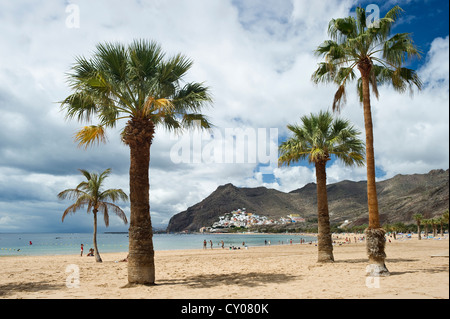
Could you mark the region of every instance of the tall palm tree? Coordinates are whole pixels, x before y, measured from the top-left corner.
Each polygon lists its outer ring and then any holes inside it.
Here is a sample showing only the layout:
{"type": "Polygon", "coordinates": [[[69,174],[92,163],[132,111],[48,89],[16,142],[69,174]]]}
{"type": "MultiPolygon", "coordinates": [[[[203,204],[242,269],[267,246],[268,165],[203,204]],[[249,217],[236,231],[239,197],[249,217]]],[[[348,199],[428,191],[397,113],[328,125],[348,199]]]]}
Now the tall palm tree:
{"type": "Polygon", "coordinates": [[[121,208],[113,203],[119,201],[128,201],[128,196],[120,189],[112,189],[102,190],[104,180],[109,176],[111,169],[107,169],[99,175],[96,173],[91,173],[85,170],[80,169],[79,171],[86,177],[87,181],[83,181],[74,189],[66,189],[58,194],[58,199],[67,199],[76,200],[74,204],[70,205],[63,213],[62,220],[63,222],[67,215],[87,206],[87,212],[90,213],[92,211],[94,218],[94,226],[93,239],[95,258],[97,262],[102,262],[97,245],[97,214],[99,213],[103,214],[105,225],[107,228],[109,225],[109,211],[114,213],[127,225],[127,219],[125,214],[121,208]]]}
{"type": "Polygon", "coordinates": [[[212,101],[208,88],[201,83],[185,82],[184,78],[192,65],[192,61],[180,54],[167,59],[157,43],[144,40],[136,40],[127,46],[117,43],[98,44],[91,58],[78,57],[68,77],[73,93],[62,102],[62,108],[66,110],[68,118],[83,121],[91,121],[95,115],[99,121],[99,125],[86,126],[77,133],[76,138],[80,145],[89,145],[105,141],[105,129],[116,125],[119,119],[129,119],[121,134],[122,141],[130,147],[130,211],[128,279],[129,284],[142,284],[151,285],[155,283],[154,251],[149,199],[149,173],[150,151],[156,128],[160,126],[172,131],[195,127],[210,128],[211,124],[205,116],[199,113],[200,109],[212,101]]]}
{"type": "Polygon", "coordinates": [[[303,116],[301,119],[303,125],[287,125],[288,129],[293,133],[293,137],[282,143],[279,148],[280,155],[279,160],[279,165],[289,165],[293,162],[297,162],[301,160],[307,160],[315,165],[317,184],[318,226],[318,262],[330,262],[334,261],[332,242],[330,227],[327,195],[326,182],[326,164],[334,156],[348,166],[355,165],[364,165],[364,142],[357,138],[360,132],[352,126],[348,121],[341,119],[333,119],[331,112],[321,112],[317,115],[303,116]]]}
{"type": "Polygon", "coordinates": [[[333,19],[329,22],[328,33],[331,38],[320,45],[316,51],[316,55],[324,57],[325,61],[321,63],[311,77],[315,83],[326,82],[332,82],[338,85],[338,89],[334,96],[333,111],[339,111],[346,98],[346,84],[357,78],[356,70],[359,70],[360,76],[357,81],[357,91],[364,110],[364,115],[366,142],[367,192],[368,197],[369,225],[366,231],[367,252],[369,257],[370,271],[369,276],[388,276],[389,272],[385,265],[385,232],[380,225],[378,205],[376,190],[373,131],[370,96],[370,86],[374,95],[378,98],[378,84],[392,84],[395,90],[403,94],[408,88],[412,91],[414,86],[421,88],[422,83],[415,71],[402,66],[410,57],[420,57],[420,51],[414,46],[410,33],[401,33],[390,36],[391,27],[403,10],[399,6],[395,6],[382,18],[369,25],[365,24],[368,18],[364,9],[360,7],[356,8],[356,17],[333,19]]]}
{"type": "Polygon", "coordinates": [[[421,240],[421,232],[420,225],[421,227],[421,222],[423,219],[423,215],[421,214],[416,214],[414,215],[413,216],[414,220],[416,221],[417,227],[418,236],[418,240],[421,240]]]}

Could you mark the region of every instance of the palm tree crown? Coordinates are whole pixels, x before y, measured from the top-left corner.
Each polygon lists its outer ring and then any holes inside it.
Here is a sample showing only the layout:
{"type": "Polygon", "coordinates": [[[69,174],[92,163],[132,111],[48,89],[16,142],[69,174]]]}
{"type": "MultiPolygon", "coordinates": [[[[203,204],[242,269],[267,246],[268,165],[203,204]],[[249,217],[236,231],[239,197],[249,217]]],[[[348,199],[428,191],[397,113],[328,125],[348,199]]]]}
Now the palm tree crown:
{"type": "MultiPolygon", "coordinates": [[[[369,25],[365,25],[367,20],[365,9],[360,7],[356,8],[356,17],[333,19],[329,22],[328,33],[331,39],[323,42],[315,51],[318,56],[323,56],[326,60],[320,63],[318,69],[312,74],[312,79],[315,83],[328,82],[333,82],[337,84],[338,88],[333,101],[333,110],[339,110],[345,100],[347,82],[356,79],[355,68],[359,69],[362,77],[368,76],[373,92],[378,99],[378,84],[391,84],[396,91],[403,92],[410,88],[411,94],[414,86],[422,88],[422,82],[415,71],[402,66],[407,60],[413,57],[420,58],[420,52],[413,42],[410,33],[401,33],[390,36],[391,27],[403,11],[399,6],[395,6],[382,18],[369,25]]],[[[361,103],[363,100],[363,91],[362,80],[360,77],[357,82],[357,90],[361,103]]]]}
{"type": "Polygon", "coordinates": [[[68,118],[75,118],[81,121],[91,121],[95,114],[99,120],[99,125],[86,126],[76,134],[76,139],[80,145],[88,146],[96,142],[105,141],[105,127],[114,127],[119,119],[128,118],[147,120],[154,125],[161,125],[170,130],[174,130],[191,127],[211,128],[211,125],[205,116],[199,113],[200,108],[211,101],[208,88],[200,83],[184,83],[183,78],[192,65],[192,61],[180,54],[165,60],[160,46],[154,42],[143,40],[135,40],[127,47],[119,43],[97,44],[97,50],[91,59],[78,57],[68,76],[69,83],[74,92],[62,102],[62,107],[66,110],[68,118]]]}
{"type": "Polygon", "coordinates": [[[113,203],[120,201],[126,202],[129,196],[120,189],[112,189],[102,190],[104,180],[109,176],[111,169],[106,170],[100,174],[95,173],[91,173],[85,170],[80,169],[79,171],[86,177],[87,181],[83,181],[74,189],[66,189],[58,194],[58,199],[65,199],[76,200],[76,202],[68,207],[63,213],[62,222],[68,214],[73,213],[80,209],[87,207],[87,212],[97,211],[103,214],[105,225],[109,227],[109,212],[112,212],[118,216],[126,225],[127,219],[125,214],[121,208],[113,203]]]}
{"type": "Polygon", "coordinates": [[[364,144],[357,136],[361,133],[351,125],[347,120],[337,118],[333,119],[332,113],[320,111],[318,115],[303,116],[301,119],[303,125],[287,125],[288,129],[295,135],[280,145],[280,152],[279,165],[289,165],[293,162],[297,162],[301,160],[307,160],[311,163],[330,161],[332,154],[348,166],[355,165],[364,166],[364,144]]]}

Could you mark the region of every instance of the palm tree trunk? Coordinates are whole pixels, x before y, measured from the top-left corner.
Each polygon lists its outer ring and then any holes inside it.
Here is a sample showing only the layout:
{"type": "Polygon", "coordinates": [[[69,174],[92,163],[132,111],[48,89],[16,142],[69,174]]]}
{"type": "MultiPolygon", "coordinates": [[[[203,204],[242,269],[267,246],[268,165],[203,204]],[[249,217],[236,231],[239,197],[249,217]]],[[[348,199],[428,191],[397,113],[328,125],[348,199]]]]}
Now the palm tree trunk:
{"type": "Polygon", "coordinates": [[[389,272],[385,265],[385,260],[386,256],[385,251],[385,232],[380,226],[378,204],[376,188],[374,151],[373,126],[372,122],[370,98],[369,81],[369,77],[372,66],[371,60],[366,59],[357,66],[361,73],[363,96],[363,100],[366,142],[366,157],[367,179],[367,192],[369,216],[369,225],[365,232],[366,234],[366,247],[369,258],[368,276],[388,276],[389,272]]]}
{"type": "Polygon", "coordinates": [[[317,183],[317,194],[318,216],[318,262],[334,262],[332,241],[329,218],[328,203],[327,197],[326,178],[326,161],[315,162],[316,175],[317,183]]]}
{"type": "Polygon", "coordinates": [[[93,237],[94,253],[96,262],[102,262],[102,260],[99,253],[97,245],[97,214],[98,210],[96,209],[93,210],[94,220],[94,228],[93,237]]]}
{"type": "Polygon", "coordinates": [[[149,178],[150,146],[153,138],[154,130],[154,125],[151,121],[132,118],[128,123],[124,131],[123,138],[124,142],[129,145],[130,149],[130,216],[129,239],[128,274],[128,283],[135,284],[153,285],[155,280],[154,250],[152,237],[153,235],[150,215],[149,194],[149,178]]]}
{"type": "Polygon", "coordinates": [[[420,222],[417,223],[418,231],[418,240],[421,240],[421,235],[420,222]]]}

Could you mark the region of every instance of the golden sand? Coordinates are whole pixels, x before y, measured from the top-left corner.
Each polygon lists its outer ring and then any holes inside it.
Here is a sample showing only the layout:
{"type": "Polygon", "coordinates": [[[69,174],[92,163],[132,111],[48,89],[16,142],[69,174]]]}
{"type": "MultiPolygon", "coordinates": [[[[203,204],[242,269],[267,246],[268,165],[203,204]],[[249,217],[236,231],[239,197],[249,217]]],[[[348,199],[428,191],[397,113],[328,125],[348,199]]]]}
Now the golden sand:
{"type": "Polygon", "coordinates": [[[96,263],[94,258],[75,255],[8,257],[0,257],[0,298],[14,299],[19,298],[74,298],[86,299],[121,298],[230,299],[265,298],[269,299],[348,298],[449,298],[449,240],[420,240],[414,238],[407,240],[396,240],[386,245],[386,264],[392,276],[379,278],[366,277],[367,258],[364,243],[354,243],[334,246],[335,263],[329,264],[317,264],[317,248],[313,245],[289,245],[265,247],[251,247],[247,250],[224,250],[220,249],[172,251],[156,251],[155,256],[157,285],[123,288],[127,283],[127,262],[116,262],[125,257],[124,253],[102,253],[103,263],[96,263]]]}

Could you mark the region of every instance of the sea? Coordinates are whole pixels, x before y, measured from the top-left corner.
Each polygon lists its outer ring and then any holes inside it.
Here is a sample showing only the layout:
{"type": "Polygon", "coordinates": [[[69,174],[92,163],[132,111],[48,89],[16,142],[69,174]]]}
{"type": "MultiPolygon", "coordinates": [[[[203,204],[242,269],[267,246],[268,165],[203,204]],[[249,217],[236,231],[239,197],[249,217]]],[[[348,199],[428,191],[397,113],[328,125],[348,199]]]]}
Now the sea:
{"type": "MultiPolygon", "coordinates": [[[[317,241],[316,237],[292,234],[188,234],[153,234],[154,250],[171,250],[202,249],[204,240],[207,240],[207,248],[211,249],[210,240],[213,244],[213,249],[221,249],[221,241],[223,241],[225,249],[252,247],[270,245],[281,245],[294,244],[300,244],[301,241],[306,243],[317,241]]],[[[93,248],[93,233],[0,233],[0,257],[7,256],[26,256],[79,254],[82,243],[84,246],[84,254],[87,254],[90,248],[93,248]]],[[[119,252],[128,252],[128,233],[97,233],[97,245],[100,253],[119,252]]]]}

